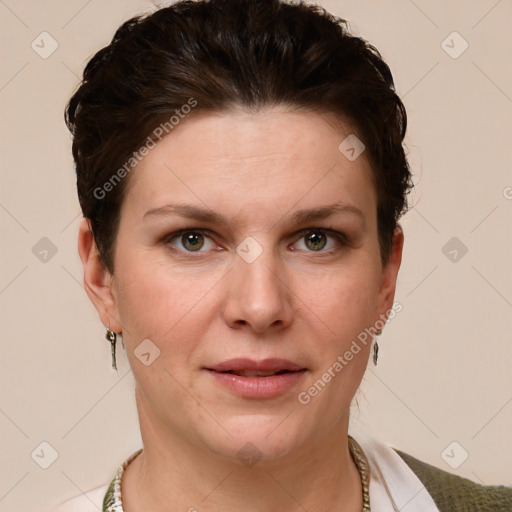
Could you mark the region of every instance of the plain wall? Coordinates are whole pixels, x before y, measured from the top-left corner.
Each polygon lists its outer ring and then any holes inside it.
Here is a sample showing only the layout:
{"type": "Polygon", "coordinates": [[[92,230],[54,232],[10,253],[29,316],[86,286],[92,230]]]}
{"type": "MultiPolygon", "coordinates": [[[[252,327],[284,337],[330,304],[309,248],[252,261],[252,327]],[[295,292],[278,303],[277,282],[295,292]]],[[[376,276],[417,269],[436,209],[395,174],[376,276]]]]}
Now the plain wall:
{"type": "MultiPolygon", "coordinates": [[[[416,188],[410,198],[413,209],[402,219],[406,245],[395,298],[404,308],[386,327],[380,339],[379,366],[370,363],[353,412],[353,430],[364,429],[396,447],[434,465],[480,482],[512,485],[510,462],[512,458],[512,271],[512,176],[511,167],[512,107],[511,34],[512,3],[504,1],[425,1],[325,0],[319,3],[335,14],[348,20],[354,33],[374,43],[392,69],[397,89],[407,108],[409,122],[406,144],[416,188]],[[467,253],[454,262],[445,246],[454,236],[467,247],[467,253]],[[460,460],[466,450],[469,458],[454,470],[441,454],[456,440],[450,460],[460,460]],[[457,58],[452,58],[465,42],[470,46],[457,58]]],[[[133,394],[134,382],[122,349],[118,347],[119,373],[110,370],[110,348],[100,321],[83,288],[81,264],[77,252],[77,232],[80,213],[76,192],[70,138],[63,122],[63,110],[89,57],[109,42],[121,22],[142,11],[155,9],[153,3],[140,0],[49,0],[44,2],[7,0],[0,3],[1,35],[0,105],[1,109],[0,157],[1,161],[0,216],[1,233],[0,298],[2,336],[0,422],[2,453],[0,460],[0,512],[40,511],[74,495],[110,481],[118,465],[141,444],[133,394]],[[42,469],[30,455],[45,440],[58,452],[58,459],[47,469],[42,469]],[[45,31],[59,44],[55,52],[45,59],[30,47],[33,41],[48,52],[52,44],[45,31]],[[36,254],[42,247],[51,248],[45,263],[36,254]]]]}

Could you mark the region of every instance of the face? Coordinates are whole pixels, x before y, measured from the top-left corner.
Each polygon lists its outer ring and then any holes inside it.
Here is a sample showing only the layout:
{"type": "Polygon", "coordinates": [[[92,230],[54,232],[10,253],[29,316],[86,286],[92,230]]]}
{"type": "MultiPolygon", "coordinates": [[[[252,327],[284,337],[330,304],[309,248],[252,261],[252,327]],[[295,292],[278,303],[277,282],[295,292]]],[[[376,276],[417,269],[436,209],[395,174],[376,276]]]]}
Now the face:
{"type": "MultiPolygon", "coordinates": [[[[402,249],[402,231],[397,230],[390,263],[382,268],[377,235],[376,195],[365,153],[352,162],[337,147],[352,132],[325,116],[310,112],[289,112],[273,109],[260,113],[201,114],[184,120],[144,158],[132,174],[123,204],[114,260],[115,273],[99,285],[92,280],[87,287],[105,325],[123,332],[123,339],[136,382],[137,403],[144,436],[171,437],[233,458],[248,441],[268,460],[290,453],[299,453],[335,432],[346,430],[349,406],[366,369],[371,339],[340,368],[335,364],[365,329],[371,327],[391,308],[402,249]],[[254,376],[249,363],[228,361],[241,358],[258,362],[275,358],[288,362],[269,362],[270,372],[293,370],[272,376],[254,376]],[[325,384],[309,391],[319,379],[325,384]]],[[[82,243],[81,256],[92,277],[94,261],[87,261],[82,243]]]]}

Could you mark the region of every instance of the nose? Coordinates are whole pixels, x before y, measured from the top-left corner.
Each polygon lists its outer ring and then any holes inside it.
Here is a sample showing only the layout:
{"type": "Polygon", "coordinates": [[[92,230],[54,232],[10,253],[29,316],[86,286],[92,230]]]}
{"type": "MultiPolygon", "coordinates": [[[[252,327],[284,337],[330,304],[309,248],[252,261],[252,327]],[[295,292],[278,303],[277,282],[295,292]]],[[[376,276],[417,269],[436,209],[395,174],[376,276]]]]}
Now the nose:
{"type": "Polygon", "coordinates": [[[223,313],[226,322],[230,327],[239,329],[245,326],[256,333],[261,334],[270,328],[275,329],[283,329],[291,323],[293,293],[287,284],[285,275],[278,261],[271,251],[267,249],[256,260],[250,263],[235,254],[234,267],[229,274],[227,283],[228,292],[223,313]]]}

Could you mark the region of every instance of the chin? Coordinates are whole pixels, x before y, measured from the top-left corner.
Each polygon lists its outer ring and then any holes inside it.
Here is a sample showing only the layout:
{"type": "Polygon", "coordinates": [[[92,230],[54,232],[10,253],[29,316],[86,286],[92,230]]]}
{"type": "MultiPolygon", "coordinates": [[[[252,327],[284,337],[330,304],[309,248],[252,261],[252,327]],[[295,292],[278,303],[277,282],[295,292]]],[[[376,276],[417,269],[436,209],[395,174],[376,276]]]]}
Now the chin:
{"type": "Polygon", "coordinates": [[[303,442],[304,430],[299,436],[299,429],[287,423],[286,428],[284,426],[283,417],[263,415],[248,415],[228,420],[224,420],[222,424],[230,435],[223,431],[224,435],[211,438],[212,430],[205,434],[208,438],[203,440],[215,452],[224,457],[235,458],[249,466],[259,461],[274,461],[286,456],[300,447],[303,442]]]}

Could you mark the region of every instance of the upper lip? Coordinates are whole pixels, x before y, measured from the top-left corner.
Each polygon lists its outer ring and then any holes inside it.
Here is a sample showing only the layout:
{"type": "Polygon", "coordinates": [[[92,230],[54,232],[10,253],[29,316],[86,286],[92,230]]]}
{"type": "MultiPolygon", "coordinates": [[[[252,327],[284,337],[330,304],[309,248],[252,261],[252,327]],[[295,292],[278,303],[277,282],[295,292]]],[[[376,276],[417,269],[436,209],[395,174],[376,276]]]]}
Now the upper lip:
{"type": "Polygon", "coordinates": [[[206,369],[218,372],[251,370],[252,371],[276,371],[285,370],[292,371],[305,370],[306,368],[285,359],[277,358],[270,358],[258,361],[253,360],[246,358],[234,358],[206,368],[206,369]]]}

